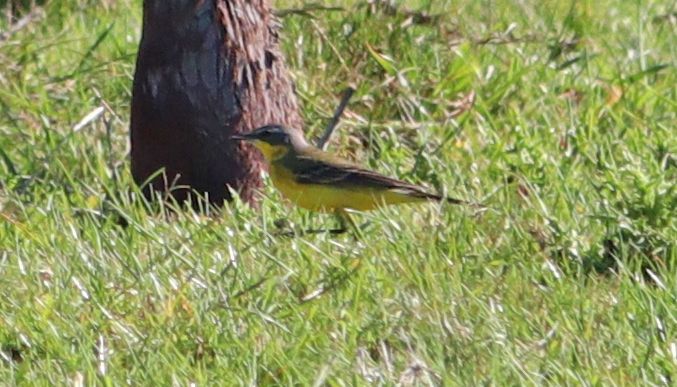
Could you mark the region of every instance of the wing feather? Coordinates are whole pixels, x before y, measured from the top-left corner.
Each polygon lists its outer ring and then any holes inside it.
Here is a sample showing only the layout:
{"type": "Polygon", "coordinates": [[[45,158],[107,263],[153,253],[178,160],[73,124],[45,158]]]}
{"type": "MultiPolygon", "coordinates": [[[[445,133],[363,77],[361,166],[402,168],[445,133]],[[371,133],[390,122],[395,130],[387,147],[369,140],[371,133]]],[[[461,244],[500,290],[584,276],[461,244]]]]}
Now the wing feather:
{"type": "Polygon", "coordinates": [[[403,194],[418,197],[440,200],[440,196],[426,192],[420,187],[395,179],[387,177],[375,172],[367,170],[347,162],[328,159],[330,156],[323,152],[322,154],[315,154],[307,156],[297,156],[293,161],[295,165],[293,167],[297,182],[304,184],[334,185],[344,187],[359,187],[377,189],[385,189],[398,191],[403,194]]]}

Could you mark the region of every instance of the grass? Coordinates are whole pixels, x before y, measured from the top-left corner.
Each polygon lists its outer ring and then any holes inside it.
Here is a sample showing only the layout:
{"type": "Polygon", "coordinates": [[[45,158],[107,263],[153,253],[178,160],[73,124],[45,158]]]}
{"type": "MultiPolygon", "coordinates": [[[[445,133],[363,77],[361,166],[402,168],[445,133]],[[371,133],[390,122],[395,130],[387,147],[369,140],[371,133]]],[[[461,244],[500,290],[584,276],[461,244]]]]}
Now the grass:
{"type": "MultiPolygon", "coordinates": [[[[283,48],[296,83],[310,138],[320,134],[347,83],[358,89],[330,148],[380,171],[460,197],[483,201],[493,209],[484,213],[453,206],[397,207],[359,216],[372,223],[359,243],[349,236],[276,237],[275,220],[284,219],[302,229],[332,224],[330,219],[287,207],[270,187],[265,188],[259,212],[237,202],[211,213],[149,211],[145,202],[123,194],[133,188],[128,161],[128,122],[131,85],[141,20],[140,1],[49,1],[33,21],[0,41],[0,317],[0,379],[4,385],[100,384],[115,385],[262,384],[343,385],[386,384],[502,384],[671,385],[677,372],[676,169],[677,88],[674,1],[530,2],[484,1],[408,1],[389,11],[360,2],[334,2],[344,10],[312,11],[311,15],[287,14],[283,19],[283,48]],[[73,129],[84,117],[102,105],[105,112],[77,131],[73,129]]],[[[303,7],[300,2],[279,1],[278,9],[303,7]]],[[[11,22],[3,19],[0,30],[7,31],[11,22]]]]}

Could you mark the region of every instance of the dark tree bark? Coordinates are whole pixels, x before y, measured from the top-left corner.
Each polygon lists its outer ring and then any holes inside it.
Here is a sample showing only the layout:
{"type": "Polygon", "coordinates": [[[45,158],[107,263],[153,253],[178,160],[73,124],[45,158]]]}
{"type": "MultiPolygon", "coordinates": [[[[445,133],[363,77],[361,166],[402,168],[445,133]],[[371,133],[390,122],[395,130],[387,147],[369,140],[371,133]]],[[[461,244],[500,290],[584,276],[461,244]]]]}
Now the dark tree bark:
{"type": "Polygon", "coordinates": [[[266,0],[144,0],[143,33],[138,54],[133,89],[131,120],[132,173],[137,184],[142,184],[159,170],[164,169],[164,175],[158,175],[144,191],[148,195],[151,185],[154,191],[167,191],[172,185],[185,187],[172,190],[172,195],[179,201],[185,200],[192,190],[207,195],[211,203],[219,204],[230,197],[227,185],[238,191],[245,201],[254,202],[254,190],[260,186],[261,157],[250,147],[229,139],[232,134],[248,131],[265,124],[278,123],[300,130],[302,123],[298,111],[295,93],[278,46],[278,25],[266,0]]]}

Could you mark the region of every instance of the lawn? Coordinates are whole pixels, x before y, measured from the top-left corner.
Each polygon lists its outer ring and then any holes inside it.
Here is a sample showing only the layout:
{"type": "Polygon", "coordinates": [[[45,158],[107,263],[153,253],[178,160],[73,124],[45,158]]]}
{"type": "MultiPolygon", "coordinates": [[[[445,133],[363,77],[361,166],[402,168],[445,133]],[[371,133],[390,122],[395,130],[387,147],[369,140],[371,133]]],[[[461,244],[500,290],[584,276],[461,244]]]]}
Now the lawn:
{"type": "Polygon", "coordinates": [[[22,26],[5,16],[0,23],[0,310],[0,385],[236,385],[240,384],[361,385],[371,384],[466,385],[568,384],[673,385],[677,374],[677,191],[677,43],[677,9],[674,1],[403,1],[389,8],[362,1],[330,2],[338,8],[306,10],[302,1],[280,1],[283,50],[296,85],[309,139],[319,137],[337,105],[342,88],[353,84],[357,90],[328,149],[384,173],[489,206],[488,210],[436,204],[387,208],[355,217],[368,225],[361,236],[320,234],[290,237],[280,236],[279,224],[302,229],[334,226],[334,219],[290,207],[267,184],[258,211],[238,202],[200,213],[179,208],[167,212],[141,200],[130,176],[128,131],[132,77],[141,24],[141,0],[54,0],[35,10],[22,26]]]}

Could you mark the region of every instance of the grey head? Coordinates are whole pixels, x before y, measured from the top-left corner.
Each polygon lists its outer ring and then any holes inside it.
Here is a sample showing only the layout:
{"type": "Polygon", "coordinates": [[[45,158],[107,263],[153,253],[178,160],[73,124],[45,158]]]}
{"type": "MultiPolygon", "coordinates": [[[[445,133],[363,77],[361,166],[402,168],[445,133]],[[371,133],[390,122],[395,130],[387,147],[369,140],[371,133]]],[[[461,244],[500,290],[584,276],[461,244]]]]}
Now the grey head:
{"type": "Polygon", "coordinates": [[[250,141],[260,141],[268,144],[272,146],[289,145],[296,147],[302,147],[308,144],[302,136],[299,131],[291,130],[281,125],[275,124],[262,126],[248,133],[235,135],[231,136],[231,139],[250,141]]]}

